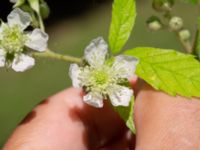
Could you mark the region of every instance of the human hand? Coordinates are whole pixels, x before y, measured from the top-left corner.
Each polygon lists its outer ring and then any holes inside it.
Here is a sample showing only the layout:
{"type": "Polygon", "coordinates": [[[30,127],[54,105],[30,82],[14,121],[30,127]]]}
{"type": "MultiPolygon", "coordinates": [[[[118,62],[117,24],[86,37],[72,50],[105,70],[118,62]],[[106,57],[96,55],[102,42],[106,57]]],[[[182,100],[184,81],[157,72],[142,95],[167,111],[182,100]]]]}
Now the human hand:
{"type": "Polygon", "coordinates": [[[17,128],[9,140],[4,148],[6,150],[27,150],[31,149],[36,150],[69,150],[100,149],[104,149],[109,147],[109,149],[122,149],[132,144],[131,136],[127,137],[126,132],[130,135],[122,120],[119,117],[112,109],[108,103],[105,104],[103,109],[98,109],[90,106],[86,104],[82,101],[82,97],[83,93],[80,89],[70,88],[55,95],[36,107],[17,128]]]}
{"type": "Polygon", "coordinates": [[[138,89],[135,107],[135,120],[137,132],[136,141],[137,141],[135,146],[135,138],[125,126],[123,122],[113,110],[108,103],[105,102],[104,108],[100,109],[94,108],[83,103],[82,98],[82,90],[71,88],[61,92],[45,101],[34,109],[24,121],[17,128],[5,146],[3,150],[25,150],[29,149],[38,150],[42,149],[49,150],[64,150],[68,149],[73,150],[95,149],[100,150],[123,150],[127,149],[148,150],[173,150],[198,150],[200,146],[199,142],[200,138],[200,102],[196,98],[189,101],[181,97],[172,97],[161,92],[155,91],[145,84],[142,84],[138,89]]]}
{"type": "Polygon", "coordinates": [[[179,96],[175,97],[172,97],[162,92],[156,91],[147,84],[143,84],[139,87],[140,91],[137,95],[135,107],[135,120],[137,132],[137,138],[136,149],[139,150],[199,150],[200,148],[200,100],[196,98],[192,98],[191,100],[179,96]]]}

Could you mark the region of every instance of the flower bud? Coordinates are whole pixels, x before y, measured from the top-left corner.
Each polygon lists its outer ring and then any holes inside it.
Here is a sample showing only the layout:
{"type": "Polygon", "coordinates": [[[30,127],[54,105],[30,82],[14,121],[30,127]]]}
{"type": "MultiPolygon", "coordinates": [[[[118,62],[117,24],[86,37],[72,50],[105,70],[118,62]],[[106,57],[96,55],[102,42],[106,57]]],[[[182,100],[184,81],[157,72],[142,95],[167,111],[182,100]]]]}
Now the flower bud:
{"type": "Polygon", "coordinates": [[[162,26],[161,22],[159,18],[155,16],[153,16],[149,18],[146,23],[147,23],[148,28],[153,31],[157,31],[161,29],[162,27],[162,26]]]}
{"type": "Polygon", "coordinates": [[[179,29],[183,28],[183,20],[179,17],[175,16],[171,18],[169,22],[169,26],[171,30],[176,31],[181,30],[179,29]]]}
{"type": "Polygon", "coordinates": [[[184,29],[180,31],[179,34],[180,39],[184,41],[189,40],[189,39],[191,35],[189,31],[190,30],[184,29]]]}
{"type": "Polygon", "coordinates": [[[48,18],[50,13],[50,9],[48,5],[44,0],[40,5],[40,11],[43,19],[44,19],[48,18]]]}
{"type": "Polygon", "coordinates": [[[158,11],[171,11],[172,9],[173,4],[174,6],[174,0],[153,0],[153,1],[152,5],[155,10],[158,11]]]}

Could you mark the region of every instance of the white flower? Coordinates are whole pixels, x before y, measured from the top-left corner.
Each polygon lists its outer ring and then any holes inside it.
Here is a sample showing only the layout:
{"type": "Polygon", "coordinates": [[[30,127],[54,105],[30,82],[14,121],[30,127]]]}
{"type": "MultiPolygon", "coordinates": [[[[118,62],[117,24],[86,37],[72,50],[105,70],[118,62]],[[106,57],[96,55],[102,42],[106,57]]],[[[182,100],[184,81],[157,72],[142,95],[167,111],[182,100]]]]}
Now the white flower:
{"type": "Polygon", "coordinates": [[[24,30],[30,25],[31,21],[31,16],[27,13],[18,8],[16,8],[8,15],[7,19],[7,23],[2,23],[0,27],[0,67],[4,67],[5,65],[10,66],[17,72],[22,72],[34,66],[35,62],[34,58],[31,57],[26,54],[25,47],[27,47],[33,50],[41,52],[45,51],[47,47],[48,35],[41,30],[39,29],[35,29],[31,32],[25,32],[24,30]]]}
{"type": "Polygon", "coordinates": [[[117,106],[128,106],[130,101],[133,94],[133,90],[126,86],[125,85],[129,78],[134,74],[138,60],[135,58],[128,56],[120,55],[114,58],[107,58],[108,52],[108,47],[105,41],[100,37],[91,42],[86,48],[85,51],[84,58],[87,64],[87,65],[83,66],[79,66],[76,64],[70,64],[69,74],[72,80],[73,86],[77,88],[84,88],[86,93],[86,94],[83,98],[84,102],[96,107],[103,107],[103,99],[110,99],[112,105],[117,106]]]}

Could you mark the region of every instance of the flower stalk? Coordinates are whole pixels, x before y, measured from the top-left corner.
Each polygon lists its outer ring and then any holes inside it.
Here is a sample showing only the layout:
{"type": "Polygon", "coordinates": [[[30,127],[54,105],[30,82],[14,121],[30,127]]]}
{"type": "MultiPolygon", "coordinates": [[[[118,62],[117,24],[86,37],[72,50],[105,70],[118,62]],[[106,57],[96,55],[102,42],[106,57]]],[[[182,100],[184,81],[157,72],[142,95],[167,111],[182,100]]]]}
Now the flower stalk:
{"type": "Polygon", "coordinates": [[[68,55],[64,55],[56,53],[48,49],[49,50],[44,51],[46,52],[41,53],[37,52],[33,52],[32,55],[34,57],[48,58],[53,59],[60,60],[72,63],[76,63],[80,64],[82,60],[83,59],[75,57],[68,55]]]}

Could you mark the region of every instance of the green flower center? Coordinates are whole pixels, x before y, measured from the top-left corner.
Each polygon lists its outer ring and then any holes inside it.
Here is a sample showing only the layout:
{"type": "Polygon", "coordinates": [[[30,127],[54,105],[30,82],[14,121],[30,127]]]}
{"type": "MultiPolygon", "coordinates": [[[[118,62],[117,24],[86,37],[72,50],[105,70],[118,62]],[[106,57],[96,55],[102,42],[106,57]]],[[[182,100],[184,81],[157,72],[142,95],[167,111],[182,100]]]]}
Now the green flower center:
{"type": "Polygon", "coordinates": [[[82,86],[86,88],[86,91],[94,91],[102,93],[104,95],[106,95],[109,87],[112,87],[112,85],[117,83],[117,79],[115,77],[115,73],[113,71],[112,67],[106,64],[103,64],[103,65],[96,68],[89,66],[84,67],[81,73],[81,77],[80,78],[82,85],[82,86]]]}
{"type": "Polygon", "coordinates": [[[2,38],[0,45],[6,52],[6,53],[11,54],[13,54],[18,53],[23,51],[23,48],[25,43],[27,39],[27,36],[23,34],[23,33],[20,29],[20,27],[16,25],[17,26],[11,27],[13,28],[6,26],[3,27],[2,38]]]}
{"type": "Polygon", "coordinates": [[[109,75],[101,70],[102,71],[95,71],[94,73],[94,77],[96,85],[103,85],[108,83],[109,81],[109,75]]]}
{"type": "Polygon", "coordinates": [[[84,85],[90,85],[89,88],[90,86],[93,90],[100,91],[103,93],[106,92],[108,87],[116,82],[115,78],[113,78],[113,76],[112,71],[110,67],[106,65],[103,65],[102,67],[90,70],[92,72],[86,77],[89,82],[85,82],[86,84],[84,85]]]}

